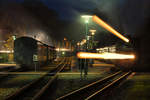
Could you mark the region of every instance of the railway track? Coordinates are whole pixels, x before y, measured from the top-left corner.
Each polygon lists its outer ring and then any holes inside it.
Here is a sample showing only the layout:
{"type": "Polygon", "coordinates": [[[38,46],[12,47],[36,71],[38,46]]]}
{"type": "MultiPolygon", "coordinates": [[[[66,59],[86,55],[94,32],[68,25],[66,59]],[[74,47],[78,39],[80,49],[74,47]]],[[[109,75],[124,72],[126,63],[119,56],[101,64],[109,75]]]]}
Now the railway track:
{"type": "Polygon", "coordinates": [[[18,90],[14,93],[10,95],[5,99],[8,100],[36,100],[42,98],[42,97],[45,93],[46,91],[50,86],[51,85],[54,83],[57,78],[58,73],[62,71],[66,65],[67,64],[68,64],[69,59],[65,59],[65,60],[60,62],[56,67],[56,68],[46,73],[46,74],[39,78],[24,86],[18,90]]]}
{"type": "Polygon", "coordinates": [[[19,68],[19,69],[15,69],[7,70],[7,72],[0,72],[0,81],[4,81],[8,79],[10,79],[10,77],[13,78],[18,76],[14,74],[13,75],[9,73],[14,72],[22,72],[26,70],[19,68]]]}
{"type": "Polygon", "coordinates": [[[63,96],[56,99],[57,100],[101,100],[99,99],[101,95],[102,97],[106,91],[110,91],[112,88],[113,87],[115,86],[128,76],[131,72],[124,72],[124,73],[120,71],[118,72],[116,72],[116,73],[109,76],[105,78],[99,80],[83,87],[67,94],[63,96]]]}

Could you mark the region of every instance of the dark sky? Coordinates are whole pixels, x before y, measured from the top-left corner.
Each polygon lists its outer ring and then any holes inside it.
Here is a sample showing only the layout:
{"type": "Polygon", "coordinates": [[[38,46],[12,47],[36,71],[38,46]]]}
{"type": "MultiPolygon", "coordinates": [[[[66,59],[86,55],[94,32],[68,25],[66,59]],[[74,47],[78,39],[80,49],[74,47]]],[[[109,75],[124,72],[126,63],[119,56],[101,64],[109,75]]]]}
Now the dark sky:
{"type": "Polygon", "coordinates": [[[124,27],[123,28],[123,30],[128,34],[135,34],[137,29],[138,28],[139,28],[147,22],[147,20],[150,16],[150,11],[149,13],[150,7],[150,0],[40,0],[42,1],[50,8],[55,9],[59,14],[61,18],[67,20],[71,20],[69,19],[75,20],[76,16],[80,16],[81,13],[85,11],[85,12],[90,10],[95,9],[99,10],[99,12],[105,13],[108,18],[111,22],[110,23],[115,26],[124,27]],[[120,25],[121,23],[121,26],[120,25]]]}
{"type": "MultiPolygon", "coordinates": [[[[145,25],[147,21],[150,17],[149,11],[150,9],[150,0],[39,0],[42,2],[50,9],[54,9],[58,14],[60,19],[63,20],[74,22],[76,21],[80,21],[81,18],[80,15],[85,12],[89,12],[89,13],[93,14],[92,10],[96,9],[96,11],[100,13],[104,13],[105,16],[107,20],[105,20],[117,30],[120,31],[122,30],[123,33],[131,35],[139,34],[138,31],[139,30],[145,25]]],[[[1,0],[1,2],[6,3],[16,1],[19,3],[23,3],[22,2],[27,0],[1,0]]],[[[71,36],[71,31],[74,31],[79,30],[74,27],[78,24],[77,22],[77,24],[73,24],[74,28],[74,30],[70,29],[70,31],[66,31],[66,35],[70,33],[71,36]]],[[[78,31],[72,35],[76,38],[79,36],[79,31],[78,31]]],[[[32,1],[36,1],[38,0],[33,0],[32,1]]],[[[31,0],[29,0],[27,1],[31,1],[31,0]]],[[[101,30],[100,27],[99,29],[101,30]]],[[[96,28],[98,28],[97,26],[96,28]]],[[[62,32],[61,34],[63,34],[62,32]]],[[[65,34],[64,35],[65,37],[65,34]]]]}
{"type": "Polygon", "coordinates": [[[66,20],[69,19],[73,19],[75,15],[76,17],[80,11],[85,11],[89,9],[93,9],[97,7],[95,6],[94,2],[91,2],[91,0],[77,0],[79,1],[73,0],[42,0],[48,7],[54,9],[58,12],[60,13],[58,14],[62,17],[61,18],[66,20]]]}
{"type": "MultiPolygon", "coordinates": [[[[147,16],[149,9],[150,1],[148,0],[113,0],[38,0],[43,2],[44,2],[44,4],[48,6],[51,9],[53,9],[57,11],[61,19],[70,20],[75,20],[76,16],[79,16],[80,12],[85,12],[96,8],[101,12],[102,12],[106,13],[107,17],[112,20],[113,20],[114,23],[118,21],[118,17],[121,17],[123,21],[125,19],[122,17],[126,16],[129,19],[131,19],[135,22],[132,22],[138,24],[138,22],[134,20],[136,20],[140,21],[141,24],[148,15],[147,16]],[[133,18],[134,17],[136,18],[133,18]]],[[[24,0],[0,0],[4,2],[6,2],[4,3],[16,1],[20,3],[24,1],[24,0]]],[[[31,1],[33,0],[29,0],[27,1],[31,1]]],[[[26,1],[28,0],[25,0],[26,1]]]]}
{"type": "Polygon", "coordinates": [[[96,8],[101,11],[103,11],[107,13],[111,13],[112,11],[116,10],[116,6],[117,7],[122,4],[123,4],[125,0],[77,0],[79,1],[75,0],[0,0],[0,1],[5,3],[12,2],[16,2],[21,3],[25,1],[40,1],[44,3],[46,5],[51,9],[53,9],[57,11],[62,19],[73,19],[75,15],[76,16],[81,12],[88,12],[88,10],[91,10],[96,8]]]}

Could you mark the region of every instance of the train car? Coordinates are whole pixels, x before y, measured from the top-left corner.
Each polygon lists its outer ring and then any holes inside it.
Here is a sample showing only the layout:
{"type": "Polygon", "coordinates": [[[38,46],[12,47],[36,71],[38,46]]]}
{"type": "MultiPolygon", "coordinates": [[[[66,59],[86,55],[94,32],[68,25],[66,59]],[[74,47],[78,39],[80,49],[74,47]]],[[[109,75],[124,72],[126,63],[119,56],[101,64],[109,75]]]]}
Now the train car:
{"type": "Polygon", "coordinates": [[[30,37],[19,37],[21,38],[17,38],[14,42],[14,60],[16,63],[22,65],[20,66],[26,68],[31,69],[35,67],[32,67],[36,64],[39,67],[46,64],[50,63],[56,58],[56,54],[55,47],[51,46],[49,46],[41,42],[30,37]]]}

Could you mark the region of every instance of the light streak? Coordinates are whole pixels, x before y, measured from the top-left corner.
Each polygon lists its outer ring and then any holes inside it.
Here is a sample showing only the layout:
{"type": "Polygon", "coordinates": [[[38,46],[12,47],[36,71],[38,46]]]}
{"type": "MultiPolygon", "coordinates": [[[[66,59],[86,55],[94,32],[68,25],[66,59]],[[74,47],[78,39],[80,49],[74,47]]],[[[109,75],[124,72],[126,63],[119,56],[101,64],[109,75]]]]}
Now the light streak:
{"type": "Polygon", "coordinates": [[[95,15],[92,17],[92,18],[94,22],[95,22],[104,28],[118,37],[126,42],[129,42],[129,39],[125,37],[114,29],[109,25],[101,19],[95,15]]]}
{"type": "Polygon", "coordinates": [[[103,54],[95,53],[81,52],[80,51],[77,55],[78,58],[82,58],[93,59],[135,59],[135,55],[131,54],[130,55],[128,54],[129,55],[125,54],[111,53],[101,53],[103,54]]]}
{"type": "Polygon", "coordinates": [[[9,50],[0,50],[0,53],[13,53],[15,51],[11,50],[13,51],[9,50]]]}
{"type": "Polygon", "coordinates": [[[56,48],[56,51],[72,51],[70,49],[62,48],[56,48]]]}

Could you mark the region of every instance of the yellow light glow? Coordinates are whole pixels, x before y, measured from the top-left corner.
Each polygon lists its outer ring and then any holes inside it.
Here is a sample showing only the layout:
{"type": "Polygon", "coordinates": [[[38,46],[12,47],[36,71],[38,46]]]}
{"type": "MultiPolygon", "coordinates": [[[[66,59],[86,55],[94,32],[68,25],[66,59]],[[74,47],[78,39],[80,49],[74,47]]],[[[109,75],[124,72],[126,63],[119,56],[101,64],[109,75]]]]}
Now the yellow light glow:
{"type": "Polygon", "coordinates": [[[64,38],[64,42],[65,41],[68,39],[64,38]]]}
{"type": "Polygon", "coordinates": [[[96,30],[91,30],[93,29],[89,30],[91,33],[91,35],[95,35],[96,30]]]}
{"type": "Polygon", "coordinates": [[[83,39],[80,44],[83,45],[86,43],[86,39],[83,39]]]}
{"type": "Polygon", "coordinates": [[[95,33],[93,32],[90,34],[95,35],[95,33]]]}
{"type": "Polygon", "coordinates": [[[86,39],[83,39],[83,42],[86,43],[86,39]]]}
{"type": "Polygon", "coordinates": [[[80,44],[78,41],[77,45],[79,46],[80,44]]]}
{"type": "Polygon", "coordinates": [[[135,59],[135,55],[131,54],[130,55],[128,54],[129,55],[125,54],[111,53],[105,53],[101,54],[95,53],[81,52],[80,51],[77,55],[78,58],[82,58],[93,59],[135,59]]]}
{"type": "Polygon", "coordinates": [[[93,21],[95,22],[107,30],[112,33],[126,42],[129,42],[129,39],[125,37],[114,29],[106,23],[101,19],[95,15],[95,16],[92,17],[93,21]]]}
{"type": "Polygon", "coordinates": [[[11,50],[13,51],[9,50],[1,50],[0,53],[13,53],[15,51],[11,50]]]}
{"type": "Polygon", "coordinates": [[[56,48],[56,51],[70,51],[70,49],[62,48],[56,48]]]}

